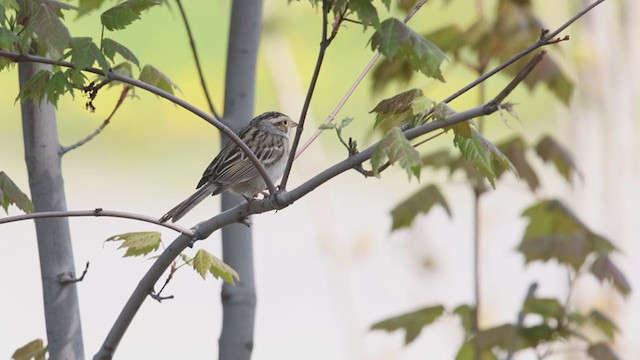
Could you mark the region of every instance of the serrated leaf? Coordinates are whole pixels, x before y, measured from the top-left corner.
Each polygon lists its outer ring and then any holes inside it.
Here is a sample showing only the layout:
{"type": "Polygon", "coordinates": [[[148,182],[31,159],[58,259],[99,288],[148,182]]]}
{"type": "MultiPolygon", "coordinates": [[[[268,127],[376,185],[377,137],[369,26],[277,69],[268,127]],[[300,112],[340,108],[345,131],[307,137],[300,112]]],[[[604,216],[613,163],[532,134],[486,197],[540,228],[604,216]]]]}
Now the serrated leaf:
{"type": "Polygon", "coordinates": [[[142,70],[139,76],[139,80],[149,84],[157,87],[172,94],[174,89],[178,89],[178,86],[172,81],[163,73],[154,67],[150,65],[145,65],[142,70]]]}
{"type": "Polygon", "coordinates": [[[84,86],[87,79],[87,77],[80,70],[69,68],[64,72],[66,76],[67,81],[74,86],[78,88],[80,88],[84,86]]]}
{"type": "Polygon", "coordinates": [[[216,278],[221,278],[226,282],[235,286],[235,281],[239,280],[239,276],[237,272],[221,260],[210,253],[200,248],[193,259],[193,268],[201,275],[204,280],[208,272],[216,278]]]}
{"type": "Polygon", "coordinates": [[[34,211],[34,207],[31,201],[26,194],[22,192],[19,188],[8,176],[4,171],[0,171],[0,204],[3,208],[5,212],[8,212],[8,207],[13,204],[26,213],[31,213],[34,211]]]}
{"type": "Polygon", "coordinates": [[[598,256],[591,266],[589,271],[601,282],[608,281],[623,295],[628,295],[631,291],[631,287],[627,279],[617,266],[612,262],[608,254],[604,253],[598,255],[598,256]]]}
{"type": "Polygon", "coordinates": [[[419,112],[420,104],[424,102],[430,102],[430,100],[423,96],[422,90],[418,89],[410,89],[394,96],[380,101],[369,113],[376,113],[376,120],[374,124],[374,129],[384,123],[383,131],[387,131],[396,126],[400,126],[405,123],[412,121],[419,112]]]}
{"type": "Polygon", "coordinates": [[[141,12],[161,3],[161,0],[127,0],[103,12],[101,16],[101,23],[110,31],[123,29],[136,20],[140,18],[141,12]]]}
{"type": "Polygon", "coordinates": [[[28,80],[24,84],[21,89],[19,94],[15,100],[21,99],[28,100],[32,100],[35,102],[41,102],[44,98],[46,94],[46,87],[49,80],[51,76],[51,72],[45,69],[42,69],[37,72],[28,80]]]}
{"type": "Polygon", "coordinates": [[[428,214],[434,205],[440,205],[451,218],[451,211],[444,197],[436,185],[430,184],[412,195],[392,209],[391,213],[393,221],[391,232],[392,231],[411,226],[412,223],[417,215],[421,213],[428,214]]]}
{"type": "Polygon", "coordinates": [[[113,40],[108,38],[104,38],[102,42],[102,49],[106,57],[110,59],[113,62],[116,53],[120,54],[124,59],[133,63],[139,68],[140,68],[139,62],[136,56],[127,48],[121,44],[113,40]]]}
{"type": "Polygon", "coordinates": [[[51,57],[56,58],[60,57],[65,49],[68,45],[71,37],[67,28],[61,20],[62,14],[61,10],[63,3],[51,1],[25,0],[21,5],[17,17],[17,22],[26,26],[22,36],[28,40],[34,32],[38,37],[38,43],[44,50],[45,53],[49,53],[51,57]]]}
{"type": "Polygon", "coordinates": [[[576,271],[581,268],[590,253],[605,254],[615,250],[614,246],[606,239],[592,232],[561,202],[557,200],[547,200],[538,203],[530,207],[523,212],[523,216],[530,220],[518,249],[525,257],[525,262],[556,260],[561,263],[570,265],[576,271]]]}
{"type": "Polygon", "coordinates": [[[517,176],[517,171],[506,156],[494,145],[483,137],[475,129],[471,128],[471,137],[466,137],[456,134],[454,138],[454,145],[459,148],[463,157],[489,181],[493,188],[495,188],[495,182],[498,175],[502,173],[507,169],[513,172],[517,176]]]}
{"type": "Polygon", "coordinates": [[[498,148],[507,156],[518,172],[520,178],[526,181],[531,191],[535,191],[539,187],[540,183],[537,174],[526,158],[526,151],[528,150],[528,146],[522,137],[516,136],[497,145],[498,148]]]}
{"type": "Polygon", "coordinates": [[[89,68],[97,61],[105,74],[109,72],[110,66],[104,55],[90,37],[76,37],[71,40],[71,50],[69,54],[71,57],[71,61],[78,70],[89,68]]]}
{"type": "Polygon", "coordinates": [[[15,351],[12,356],[12,360],[44,360],[47,350],[42,339],[37,339],[28,343],[15,351]]]}
{"type": "Polygon", "coordinates": [[[376,323],[371,326],[371,330],[384,330],[389,332],[401,329],[405,329],[405,344],[409,344],[418,337],[424,327],[431,324],[443,315],[445,308],[441,305],[437,305],[435,306],[427,307],[419,310],[397,316],[376,323]]]}
{"type": "Polygon", "coordinates": [[[380,167],[385,164],[387,160],[392,164],[397,162],[407,173],[410,179],[412,175],[419,179],[421,167],[421,163],[419,154],[411,145],[399,128],[395,127],[388,132],[379,143],[371,157],[371,163],[373,172],[375,176],[379,176],[380,167]]]}
{"type": "Polygon", "coordinates": [[[19,41],[19,37],[12,31],[6,28],[2,27],[0,27],[0,49],[13,50],[15,46],[18,42],[19,41]]]}
{"type": "Polygon", "coordinates": [[[571,155],[567,149],[550,136],[546,135],[540,140],[536,146],[536,152],[541,159],[546,162],[552,162],[558,171],[568,182],[572,182],[572,176],[574,172],[577,172],[577,167],[571,155]]]}
{"type": "Polygon", "coordinates": [[[588,317],[589,323],[599,330],[611,340],[613,340],[615,335],[619,330],[616,324],[611,319],[601,312],[597,310],[592,310],[588,317]]]}
{"type": "Polygon", "coordinates": [[[104,241],[107,242],[123,241],[121,245],[117,248],[120,249],[125,248],[126,250],[124,257],[147,255],[147,254],[158,249],[161,241],[161,234],[158,232],[131,232],[113,236],[104,241]]]}
{"type": "Polygon", "coordinates": [[[621,360],[613,351],[607,343],[601,342],[602,343],[591,344],[588,349],[587,352],[588,355],[595,360],[621,360]]]}
{"type": "Polygon", "coordinates": [[[47,96],[48,101],[57,107],[58,98],[68,92],[73,95],[74,90],[72,84],[67,80],[67,76],[62,71],[58,71],[53,73],[47,83],[45,92],[47,96]]]}
{"type": "Polygon", "coordinates": [[[425,39],[402,22],[394,18],[389,18],[381,23],[379,28],[374,34],[371,39],[371,48],[380,52],[387,58],[393,58],[397,55],[404,56],[414,69],[421,72],[427,76],[444,81],[440,68],[442,61],[446,59],[446,56],[437,46],[425,39]]]}

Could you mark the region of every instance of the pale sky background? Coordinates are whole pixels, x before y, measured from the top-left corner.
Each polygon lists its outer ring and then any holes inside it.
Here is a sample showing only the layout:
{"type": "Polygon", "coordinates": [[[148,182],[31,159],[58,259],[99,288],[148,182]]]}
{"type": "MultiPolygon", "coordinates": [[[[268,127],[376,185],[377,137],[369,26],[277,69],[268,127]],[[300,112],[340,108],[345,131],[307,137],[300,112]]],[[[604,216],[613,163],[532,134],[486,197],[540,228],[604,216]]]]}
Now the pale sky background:
{"type": "MultiPolygon", "coordinates": [[[[403,170],[392,169],[380,179],[365,179],[355,171],[343,174],[282,211],[254,216],[256,273],[258,298],[254,359],[453,359],[463,337],[456,319],[448,316],[425,330],[413,344],[403,347],[403,333],[368,332],[374,322],[425,306],[443,304],[449,309],[472,301],[471,194],[459,177],[449,180],[445,173],[424,171],[421,182],[407,181],[403,170]],[[438,207],[428,216],[419,216],[411,229],[390,233],[390,208],[430,181],[442,185],[455,216],[451,219],[438,207]]],[[[528,194],[524,184],[509,176],[482,202],[482,325],[490,326],[513,320],[531,281],[540,282],[538,296],[566,296],[565,272],[553,263],[523,267],[523,257],[514,251],[526,224],[519,213],[537,199],[560,196],[595,230],[608,237],[625,252],[615,258],[635,289],[640,289],[639,254],[635,228],[638,211],[638,144],[624,150],[628,157],[618,166],[629,177],[613,181],[596,162],[614,155],[604,142],[590,142],[589,153],[578,148],[589,141],[575,134],[601,137],[587,121],[574,125],[585,114],[577,111],[579,98],[569,110],[556,103],[542,87],[533,93],[520,89],[511,95],[521,119],[505,125],[498,114],[487,118],[487,138],[496,141],[520,133],[533,143],[545,132],[552,132],[572,146],[585,178],[574,187],[566,186],[554,170],[533,159],[542,173],[543,189],[535,196],[528,194]],[[613,191],[627,195],[623,207],[618,203],[613,191]]],[[[102,135],[62,159],[69,210],[101,208],[160,216],[191,193],[206,166],[217,152],[217,132],[212,126],[163,100],[139,90],[139,99],[127,101],[102,135]]],[[[116,352],[116,359],[165,359],[216,358],[221,319],[220,280],[202,280],[193,270],[182,268],[164,292],[176,298],[159,304],[149,298],[143,305],[116,352]]],[[[86,279],[78,285],[86,355],[90,357],[96,352],[133,288],[151,264],[151,259],[122,257],[115,244],[102,244],[111,235],[135,231],[161,231],[166,244],[177,235],[167,229],[126,220],[106,218],[72,218],[70,222],[78,273],[88,260],[92,264],[86,279]]],[[[256,113],[276,109],[297,117],[317,52],[319,17],[306,2],[265,1],[270,31],[265,33],[260,54],[256,113]]],[[[0,358],[8,359],[15,349],[36,338],[46,338],[35,232],[31,221],[0,226],[0,270],[5,295],[0,298],[0,358]]],[[[124,32],[109,34],[135,51],[142,63],[150,63],[164,71],[181,87],[181,97],[206,109],[178,13],[157,7],[124,32]]],[[[366,43],[371,34],[353,26],[343,29],[328,54],[310,114],[316,125],[326,117],[372,55],[366,43]]],[[[217,107],[221,107],[228,4],[186,5],[217,107]]],[[[640,301],[634,292],[626,301],[590,279],[583,282],[575,295],[577,306],[597,308],[618,319],[622,331],[615,348],[624,359],[640,353],[640,301]]],[[[0,73],[0,166],[24,191],[29,191],[23,155],[19,104],[14,104],[18,71],[0,73]]],[[[64,99],[59,103],[59,133],[64,146],[76,141],[98,127],[115,102],[117,90],[99,96],[95,115],[83,110],[84,98],[64,99]]],[[[295,164],[290,185],[294,187],[346,155],[332,133],[326,133],[295,164]]],[[[339,115],[357,119],[345,132],[365,144],[372,119],[368,112],[384,95],[372,95],[366,81],[339,115]]],[[[434,0],[411,24],[421,31],[433,30],[453,19],[465,24],[474,17],[464,1],[455,1],[449,8],[434,0]]],[[[579,36],[554,55],[575,80],[574,58],[582,67],[611,65],[593,44],[585,50],[586,39],[579,36]]],[[[442,99],[474,78],[464,68],[444,65],[446,84],[419,76],[411,83],[435,99],[442,99]]],[[[218,211],[219,198],[209,198],[179,222],[187,228],[218,211]]],[[[570,13],[552,1],[539,2],[547,6],[542,15],[549,27],[559,26],[570,13]]],[[[99,27],[85,18],[73,24],[73,34],[99,36],[99,27]]],[[[188,252],[203,248],[220,256],[220,236],[214,235],[188,252]]],[[[608,1],[592,14],[607,19],[615,14],[614,1],[608,1]]],[[[449,138],[442,138],[422,150],[453,149],[449,138]]],[[[476,105],[473,93],[452,105],[459,110],[476,105]]],[[[622,67],[611,66],[606,73],[615,78],[629,76],[622,67]]],[[[505,78],[489,81],[489,95],[502,88],[505,78]]],[[[637,133],[638,110],[632,116],[630,137],[637,133]]],[[[588,120],[600,125],[605,120],[595,112],[588,120]]],[[[20,214],[13,207],[9,215],[20,214]]]]}

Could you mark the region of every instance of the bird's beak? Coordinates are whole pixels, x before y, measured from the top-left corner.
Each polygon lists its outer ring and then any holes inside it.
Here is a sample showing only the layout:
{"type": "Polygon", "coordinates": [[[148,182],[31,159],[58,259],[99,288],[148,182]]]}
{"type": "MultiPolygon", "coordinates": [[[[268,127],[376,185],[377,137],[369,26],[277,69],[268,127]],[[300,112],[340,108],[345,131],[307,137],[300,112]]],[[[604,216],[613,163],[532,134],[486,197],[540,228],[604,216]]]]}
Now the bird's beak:
{"type": "Polygon", "coordinates": [[[297,123],[291,120],[288,123],[288,127],[291,128],[293,128],[297,126],[297,123]]]}

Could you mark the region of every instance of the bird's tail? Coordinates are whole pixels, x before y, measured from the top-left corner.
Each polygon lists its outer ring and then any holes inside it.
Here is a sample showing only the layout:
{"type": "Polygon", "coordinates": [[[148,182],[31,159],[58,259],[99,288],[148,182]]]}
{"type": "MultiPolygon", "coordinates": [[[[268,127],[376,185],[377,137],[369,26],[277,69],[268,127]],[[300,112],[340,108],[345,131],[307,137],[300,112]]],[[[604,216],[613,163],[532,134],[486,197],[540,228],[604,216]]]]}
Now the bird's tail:
{"type": "Polygon", "coordinates": [[[162,223],[167,221],[171,219],[173,223],[177,221],[181,218],[194,207],[202,201],[207,197],[213,194],[216,189],[217,191],[217,185],[209,183],[207,183],[200,187],[197,191],[182,202],[173,208],[159,219],[159,222],[162,223]]]}

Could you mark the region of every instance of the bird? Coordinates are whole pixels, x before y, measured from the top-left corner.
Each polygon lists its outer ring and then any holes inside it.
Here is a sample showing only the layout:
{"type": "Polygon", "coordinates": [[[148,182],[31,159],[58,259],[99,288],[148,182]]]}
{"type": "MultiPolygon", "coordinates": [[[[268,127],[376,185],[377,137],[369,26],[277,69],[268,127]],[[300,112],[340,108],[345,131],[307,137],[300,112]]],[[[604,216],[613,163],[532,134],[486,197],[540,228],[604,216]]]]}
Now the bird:
{"type": "MultiPolygon", "coordinates": [[[[249,201],[264,191],[267,187],[263,178],[246,154],[232,141],[228,141],[219,153],[205,170],[197,186],[197,191],[185,200],[173,208],[158,220],[161,223],[171,220],[175,223],[194,207],[210,195],[214,196],[228,190],[243,197],[249,201]]],[[[272,180],[276,181],[283,175],[289,155],[289,130],[298,125],[286,115],[279,112],[272,111],[260,114],[251,120],[248,125],[238,132],[238,137],[249,147],[259,160],[272,180]]]]}

